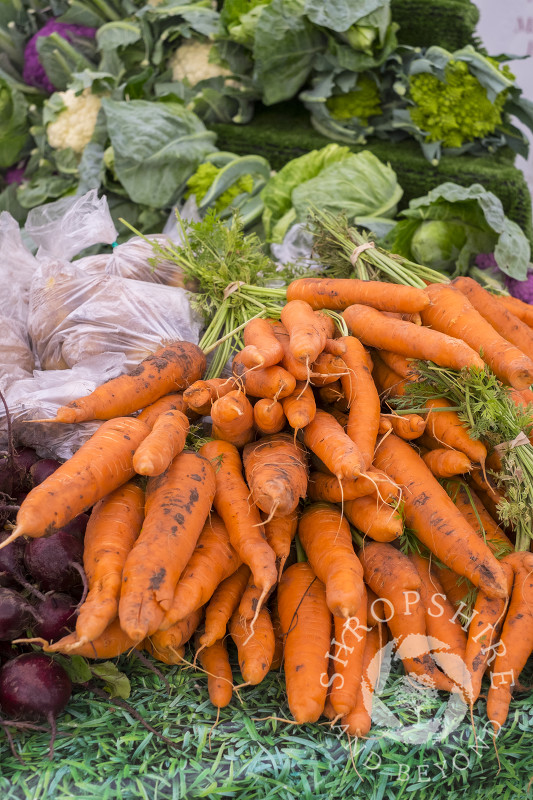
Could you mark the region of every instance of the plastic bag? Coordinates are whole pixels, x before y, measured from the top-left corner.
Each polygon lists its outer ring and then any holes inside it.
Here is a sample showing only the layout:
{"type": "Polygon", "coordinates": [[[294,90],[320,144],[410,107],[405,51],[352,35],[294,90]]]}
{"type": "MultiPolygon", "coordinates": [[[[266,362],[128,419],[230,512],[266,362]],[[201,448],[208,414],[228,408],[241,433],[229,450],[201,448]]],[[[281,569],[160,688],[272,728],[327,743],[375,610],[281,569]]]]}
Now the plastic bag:
{"type": "Polygon", "coordinates": [[[14,319],[0,315],[0,329],[2,333],[0,340],[0,388],[4,391],[14,382],[31,376],[35,364],[25,327],[22,323],[14,319]]]}
{"type": "MultiPolygon", "coordinates": [[[[119,375],[125,371],[124,358],[120,353],[87,359],[81,364],[70,370],[35,371],[33,376],[13,383],[6,392],[5,397],[10,411],[15,445],[33,447],[41,457],[68,458],[94,433],[102,422],[96,421],[73,424],[54,422],[29,422],[29,420],[47,420],[55,417],[58,408],[93,391],[98,385],[119,375]]],[[[7,447],[7,429],[5,413],[0,412],[0,446],[7,447]]]]}
{"type": "Polygon", "coordinates": [[[157,258],[157,265],[154,264],[155,255],[151,242],[157,243],[164,246],[168,243],[168,236],[161,234],[154,234],[146,237],[147,241],[140,237],[135,236],[125,243],[115,247],[107,262],[105,270],[107,274],[119,276],[125,278],[184,288],[185,284],[182,270],[178,265],[169,260],[157,258]]]}
{"type": "Polygon", "coordinates": [[[305,223],[297,223],[288,230],[281,244],[271,243],[271,252],[274,259],[282,265],[289,265],[295,267],[295,273],[299,271],[318,270],[323,269],[323,266],[313,261],[312,257],[313,237],[312,233],[307,230],[305,223]]]}
{"type": "Polygon", "coordinates": [[[34,274],[38,267],[38,262],[25,246],[22,240],[19,225],[9,213],[4,211],[0,213],[0,277],[2,288],[0,295],[0,316],[16,320],[24,325],[27,323],[30,285],[34,274]]]}

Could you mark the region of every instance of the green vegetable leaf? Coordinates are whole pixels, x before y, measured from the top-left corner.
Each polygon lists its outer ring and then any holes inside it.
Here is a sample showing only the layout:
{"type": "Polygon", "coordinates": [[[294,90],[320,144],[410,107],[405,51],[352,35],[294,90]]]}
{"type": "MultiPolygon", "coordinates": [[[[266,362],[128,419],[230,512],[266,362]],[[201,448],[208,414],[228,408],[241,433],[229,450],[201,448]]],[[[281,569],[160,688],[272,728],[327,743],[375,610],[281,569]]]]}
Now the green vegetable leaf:
{"type": "Polygon", "coordinates": [[[129,20],[120,20],[122,21],[108,23],[99,28],[96,35],[96,39],[99,50],[104,50],[115,49],[119,47],[125,47],[140,40],[142,36],[141,28],[139,24],[129,20]]]}
{"type": "Polygon", "coordinates": [[[22,93],[11,87],[7,81],[0,78],[0,168],[10,167],[18,161],[23,150],[29,139],[29,124],[27,119],[28,111],[28,105],[22,93]]]}
{"type": "Polygon", "coordinates": [[[128,699],[131,693],[131,686],[129,680],[125,674],[119,671],[116,665],[112,662],[103,662],[91,666],[90,669],[93,675],[104,681],[104,689],[112,697],[118,697],[124,699],[128,699]]]}
{"type": "Polygon", "coordinates": [[[363,17],[382,8],[389,8],[390,0],[360,0],[354,4],[353,0],[329,0],[325,2],[321,0],[305,0],[305,13],[315,25],[326,27],[334,31],[343,32],[359,21],[363,17]]]}
{"type": "Polygon", "coordinates": [[[46,37],[38,37],[37,42],[37,49],[40,61],[49,79],[57,90],[67,90],[72,80],[73,73],[94,69],[94,65],[84,56],[80,50],[75,48],[65,39],[57,33],[53,33],[46,37]]]}
{"type": "Polygon", "coordinates": [[[191,112],[176,103],[150,102],[142,100],[125,102],[103,98],[102,105],[106,116],[107,128],[115,156],[115,173],[132,201],[155,208],[160,208],[172,205],[182,193],[188,180],[206,156],[214,147],[215,134],[207,131],[202,122],[191,112]]]}
{"type": "Polygon", "coordinates": [[[72,683],[76,683],[81,684],[86,683],[91,680],[92,674],[91,668],[88,661],[84,657],[77,655],[73,655],[68,657],[57,654],[53,657],[58,660],[67,673],[72,683]]]}

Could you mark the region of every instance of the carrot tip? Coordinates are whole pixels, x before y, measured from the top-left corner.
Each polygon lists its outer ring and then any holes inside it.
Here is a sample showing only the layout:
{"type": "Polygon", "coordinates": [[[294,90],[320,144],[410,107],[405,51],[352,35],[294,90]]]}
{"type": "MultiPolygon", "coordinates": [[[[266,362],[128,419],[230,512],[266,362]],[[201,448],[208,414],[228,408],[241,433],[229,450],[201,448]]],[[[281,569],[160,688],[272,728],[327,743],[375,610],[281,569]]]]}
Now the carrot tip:
{"type": "Polygon", "coordinates": [[[0,545],[0,549],[3,548],[23,535],[23,533],[19,527],[15,527],[12,532],[10,536],[7,537],[0,545]]]}

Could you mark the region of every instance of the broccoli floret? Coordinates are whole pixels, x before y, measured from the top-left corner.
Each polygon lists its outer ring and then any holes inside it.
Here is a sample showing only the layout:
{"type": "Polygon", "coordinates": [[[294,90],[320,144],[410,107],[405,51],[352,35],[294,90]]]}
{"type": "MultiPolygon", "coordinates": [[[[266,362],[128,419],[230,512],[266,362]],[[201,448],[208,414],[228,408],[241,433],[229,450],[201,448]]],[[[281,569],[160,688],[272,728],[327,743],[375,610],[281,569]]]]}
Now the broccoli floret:
{"type": "Polygon", "coordinates": [[[412,121],[427,134],[426,141],[431,142],[442,141],[444,146],[454,148],[492,133],[502,121],[502,113],[507,97],[507,90],[500,92],[492,103],[488,98],[486,91],[477,78],[469,72],[468,65],[462,61],[450,61],[445,69],[445,82],[428,73],[417,73],[410,78],[410,96],[416,105],[410,110],[412,121]]]}
{"type": "MultiPolygon", "coordinates": [[[[197,170],[191,177],[187,183],[187,190],[185,194],[185,199],[195,194],[198,205],[200,203],[220,171],[220,169],[210,162],[205,162],[199,166],[197,170]]],[[[250,193],[253,189],[254,182],[251,175],[247,174],[242,176],[218,197],[213,207],[216,213],[219,213],[229,206],[237,196],[243,193],[250,193]]]]}
{"type": "Polygon", "coordinates": [[[368,119],[381,113],[380,97],[378,88],[375,82],[370,77],[363,75],[359,78],[356,88],[353,91],[340,95],[330,97],[325,103],[332,117],[339,120],[356,118],[364,125],[368,124],[368,119]]]}

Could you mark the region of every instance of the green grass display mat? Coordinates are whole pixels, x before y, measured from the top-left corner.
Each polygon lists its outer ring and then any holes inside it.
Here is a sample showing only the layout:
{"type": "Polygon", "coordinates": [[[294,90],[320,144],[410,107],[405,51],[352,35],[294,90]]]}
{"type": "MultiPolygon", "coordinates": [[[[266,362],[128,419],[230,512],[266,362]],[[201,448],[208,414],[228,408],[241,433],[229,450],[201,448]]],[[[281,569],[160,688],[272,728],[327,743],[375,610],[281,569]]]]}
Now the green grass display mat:
{"type": "Polygon", "coordinates": [[[437,45],[448,50],[456,50],[472,43],[477,23],[479,19],[479,9],[469,0],[391,0],[391,8],[393,20],[401,26],[397,35],[399,43],[419,47],[437,45]]]}
{"type": "MultiPolygon", "coordinates": [[[[521,694],[513,701],[508,722],[498,738],[498,757],[487,732],[484,700],[475,704],[474,719],[478,742],[478,754],[469,717],[437,747],[406,745],[375,735],[350,746],[346,737],[321,724],[298,726],[261,718],[272,716],[288,717],[283,676],[271,672],[260,686],[245,688],[222,713],[215,728],[216,712],[208,700],[205,675],[195,670],[161,666],[171,685],[170,695],[157,677],[138,662],[122,656],[118,666],[130,675],[132,686],[131,704],[161,733],[176,742],[173,748],[156,738],[122,709],[115,709],[86,692],[77,692],[59,721],[54,761],[47,760],[48,735],[14,733],[24,767],[11,754],[4,737],[0,737],[0,790],[3,800],[94,800],[181,800],[187,798],[237,798],[241,800],[336,800],[344,797],[354,800],[457,800],[461,798],[495,800],[521,800],[533,796],[527,785],[533,773],[533,694],[521,694]]],[[[389,682],[383,699],[402,721],[408,721],[410,711],[402,707],[399,675],[389,682]]],[[[424,713],[433,719],[443,711],[442,697],[424,701],[424,713]]]]}
{"type": "MultiPolygon", "coordinates": [[[[394,143],[370,139],[367,145],[351,147],[356,152],[365,149],[371,150],[375,155],[392,166],[404,191],[401,207],[405,207],[410,199],[423,195],[444,181],[452,181],[464,186],[480,183],[500,198],[506,214],[524,230],[529,239],[533,242],[532,209],[530,192],[523,173],[513,165],[514,155],[508,150],[500,151],[489,157],[443,157],[437,166],[433,166],[424,158],[418,144],[413,141],[394,143]]],[[[268,159],[273,169],[278,170],[288,161],[310,150],[322,148],[333,141],[316,132],[310,123],[308,111],[295,100],[272,108],[265,108],[258,105],[253,122],[247,125],[215,124],[211,128],[217,132],[217,147],[239,154],[258,154],[268,159]]]]}

